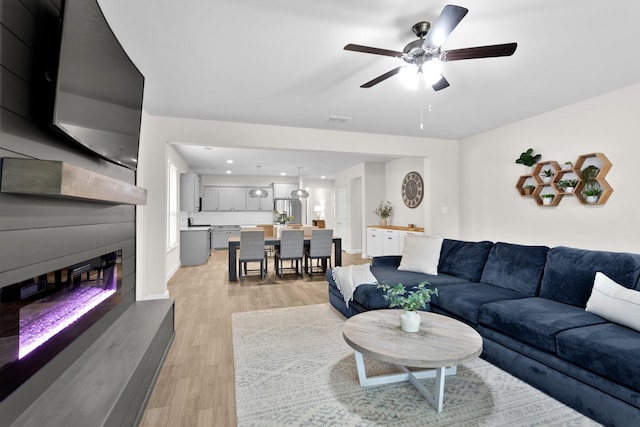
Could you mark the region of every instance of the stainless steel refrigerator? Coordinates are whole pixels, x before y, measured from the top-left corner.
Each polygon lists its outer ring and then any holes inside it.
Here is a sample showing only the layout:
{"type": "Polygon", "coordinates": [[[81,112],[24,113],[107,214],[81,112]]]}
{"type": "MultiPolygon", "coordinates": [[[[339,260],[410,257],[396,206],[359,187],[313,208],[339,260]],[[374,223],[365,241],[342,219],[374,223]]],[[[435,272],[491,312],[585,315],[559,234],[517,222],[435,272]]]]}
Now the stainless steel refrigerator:
{"type": "Polygon", "coordinates": [[[291,198],[274,198],[274,210],[281,214],[286,214],[287,216],[291,216],[294,218],[289,222],[292,224],[302,224],[302,204],[299,199],[291,198]]]}

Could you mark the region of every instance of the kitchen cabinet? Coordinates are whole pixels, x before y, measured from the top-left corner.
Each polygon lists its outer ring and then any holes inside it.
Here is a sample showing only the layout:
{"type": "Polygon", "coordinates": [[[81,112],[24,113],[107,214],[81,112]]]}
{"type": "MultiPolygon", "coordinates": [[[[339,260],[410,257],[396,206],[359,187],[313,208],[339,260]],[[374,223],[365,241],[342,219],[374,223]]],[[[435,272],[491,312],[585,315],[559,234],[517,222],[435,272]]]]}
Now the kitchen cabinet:
{"type": "Polygon", "coordinates": [[[246,188],[236,187],[238,188],[230,187],[220,187],[218,195],[218,211],[243,211],[247,210],[247,193],[246,188]]]}
{"type": "Polygon", "coordinates": [[[200,210],[201,185],[201,181],[199,176],[195,174],[183,174],[180,175],[180,210],[188,212],[196,212],[200,210]]]}
{"type": "Polygon", "coordinates": [[[219,187],[205,186],[203,190],[203,194],[202,209],[204,211],[218,211],[218,203],[219,187]]]}
{"type": "Polygon", "coordinates": [[[259,197],[252,197],[248,196],[248,194],[251,189],[247,189],[247,210],[250,211],[267,211],[271,212],[274,208],[273,195],[273,189],[270,187],[259,187],[266,192],[267,196],[263,198],[259,197]]]}
{"type": "Polygon", "coordinates": [[[216,225],[212,226],[213,231],[212,236],[212,245],[213,249],[228,249],[228,241],[229,237],[240,237],[241,227],[237,225],[216,225]]]}
{"type": "Polygon", "coordinates": [[[274,184],[274,198],[291,198],[291,192],[297,189],[298,189],[298,184],[274,184]]]}
{"type": "Polygon", "coordinates": [[[210,227],[194,227],[185,230],[181,230],[180,237],[180,257],[182,266],[197,265],[206,264],[211,250],[211,236],[212,236],[210,227]]]}

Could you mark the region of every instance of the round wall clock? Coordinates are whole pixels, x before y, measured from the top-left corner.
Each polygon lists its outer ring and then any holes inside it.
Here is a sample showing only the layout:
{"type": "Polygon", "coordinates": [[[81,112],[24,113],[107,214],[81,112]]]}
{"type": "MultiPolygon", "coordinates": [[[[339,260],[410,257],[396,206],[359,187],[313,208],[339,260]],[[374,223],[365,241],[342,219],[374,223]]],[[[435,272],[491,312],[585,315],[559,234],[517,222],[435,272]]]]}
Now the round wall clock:
{"type": "Polygon", "coordinates": [[[401,192],[403,201],[408,208],[415,208],[419,206],[424,196],[424,183],[421,175],[417,172],[413,171],[408,173],[404,178],[402,182],[401,192]]]}

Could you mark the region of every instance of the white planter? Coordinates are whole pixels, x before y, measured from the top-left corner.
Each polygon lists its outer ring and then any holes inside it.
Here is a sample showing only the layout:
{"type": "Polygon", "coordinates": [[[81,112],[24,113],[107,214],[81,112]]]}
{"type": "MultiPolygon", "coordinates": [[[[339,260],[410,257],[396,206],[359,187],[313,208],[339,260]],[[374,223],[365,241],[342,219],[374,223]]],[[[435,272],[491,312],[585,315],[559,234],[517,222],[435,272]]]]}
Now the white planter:
{"type": "Polygon", "coordinates": [[[420,324],[421,318],[419,314],[415,311],[403,311],[400,315],[400,320],[401,330],[407,332],[418,332],[420,324]]]}
{"type": "Polygon", "coordinates": [[[575,189],[574,187],[566,187],[565,189],[564,187],[564,192],[567,193],[573,193],[575,189]]]}
{"type": "Polygon", "coordinates": [[[542,198],[543,205],[551,205],[552,201],[553,201],[553,198],[542,198]]]}
{"type": "Polygon", "coordinates": [[[587,203],[596,203],[598,200],[599,196],[586,196],[585,199],[587,203]]]}
{"type": "Polygon", "coordinates": [[[552,177],[542,176],[541,178],[543,183],[550,183],[552,179],[552,177]]]}

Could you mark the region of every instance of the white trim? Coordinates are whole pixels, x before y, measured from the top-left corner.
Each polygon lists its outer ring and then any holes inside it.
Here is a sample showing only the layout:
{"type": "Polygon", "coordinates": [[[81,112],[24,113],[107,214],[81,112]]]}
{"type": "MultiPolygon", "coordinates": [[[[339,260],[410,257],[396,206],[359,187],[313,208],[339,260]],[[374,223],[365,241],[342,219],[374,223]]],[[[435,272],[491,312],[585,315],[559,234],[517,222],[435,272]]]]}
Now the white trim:
{"type": "Polygon", "coordinates": [[[170,297],[169,291],[168,290],[161,294],[153,294],[145,296],[144,301],[154,300],[169,299],[170,297]]]}

